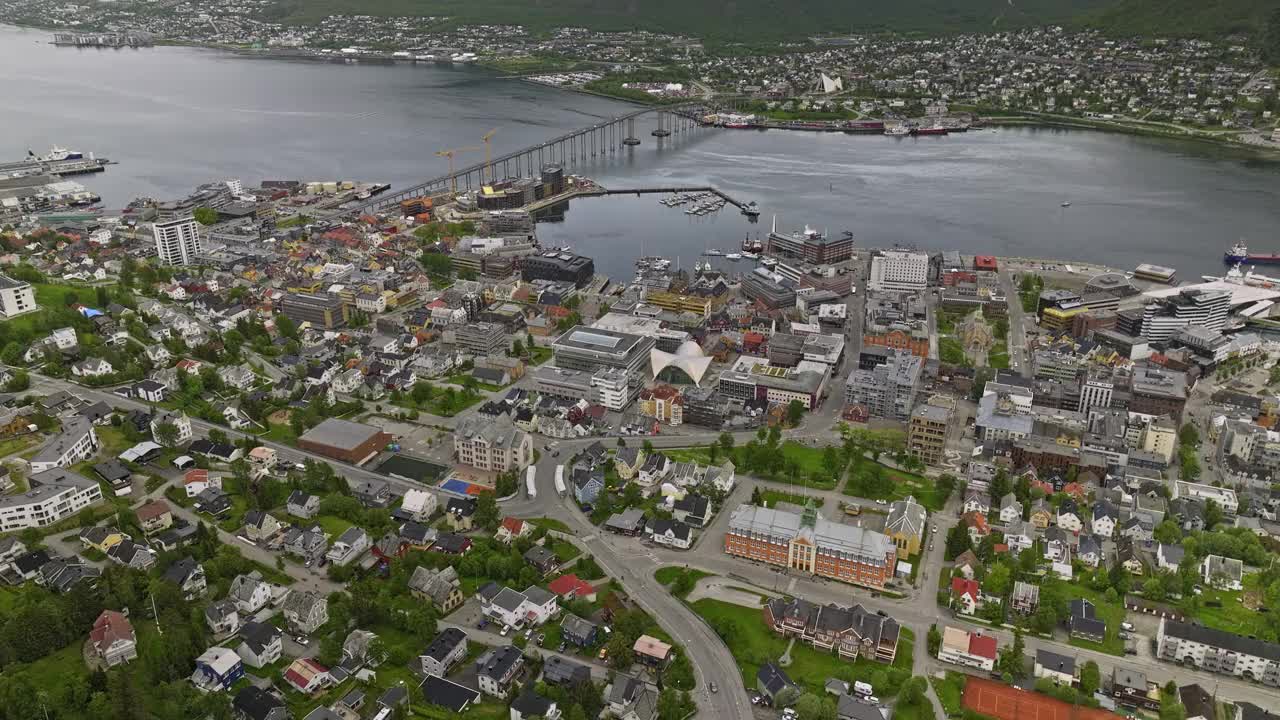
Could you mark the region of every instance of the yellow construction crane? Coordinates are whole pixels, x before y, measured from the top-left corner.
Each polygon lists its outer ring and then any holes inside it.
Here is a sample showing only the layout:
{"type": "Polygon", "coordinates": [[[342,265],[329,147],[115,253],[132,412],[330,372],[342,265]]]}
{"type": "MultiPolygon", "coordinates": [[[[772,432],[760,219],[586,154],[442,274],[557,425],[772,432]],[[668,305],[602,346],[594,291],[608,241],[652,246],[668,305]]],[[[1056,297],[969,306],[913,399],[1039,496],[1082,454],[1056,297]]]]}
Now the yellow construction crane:
{"type": "MultiPolygon", "coordinates": [[[[490,176],[489,181],[492,182],[492,175],[493,173],[491,165],[491,151],[490,140],[496,133],[498,129],[493,129],[482,136],[482,141],[484,145],[485,157],[485,167],[488,171],[490,176]]],[[[481,180],[484,181],[484,172],[482,169],[481,180]]]]}
{"type": "Polygon", "coordinates": [[[457,195],[456,179],[453,175],[454,171],[454,158],[456,154],[469,151],[479,151],[486,148],[472,146],[439,151],[434,154],[440,157],[447,157],[449,165],[449,171],[451,182],[451,193],[457,195]]]}

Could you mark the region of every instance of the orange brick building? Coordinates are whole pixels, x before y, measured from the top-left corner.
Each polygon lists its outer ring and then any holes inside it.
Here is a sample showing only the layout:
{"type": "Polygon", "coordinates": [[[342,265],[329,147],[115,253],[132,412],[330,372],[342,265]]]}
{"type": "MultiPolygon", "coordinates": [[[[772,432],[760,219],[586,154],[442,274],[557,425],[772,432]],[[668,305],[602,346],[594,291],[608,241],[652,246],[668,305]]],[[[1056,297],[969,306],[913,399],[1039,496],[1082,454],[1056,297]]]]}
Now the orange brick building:
{"type": "Polygon", "coordinates": [[[914,355],[923,358],[927,358],[929,351],[929,340],[925,338],[915,338],[899,330],[894,330],[889,332],[880,334],[864,334],[863,339],[864,346],[876,346],[909,351],[914,355]]]}

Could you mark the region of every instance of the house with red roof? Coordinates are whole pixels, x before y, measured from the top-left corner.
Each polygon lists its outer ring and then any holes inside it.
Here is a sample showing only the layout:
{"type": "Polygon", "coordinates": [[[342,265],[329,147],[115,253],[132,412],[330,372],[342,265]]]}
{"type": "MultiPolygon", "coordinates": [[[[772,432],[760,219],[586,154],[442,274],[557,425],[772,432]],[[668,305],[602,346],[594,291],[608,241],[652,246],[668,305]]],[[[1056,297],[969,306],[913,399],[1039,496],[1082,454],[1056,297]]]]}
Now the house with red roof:
{"type": "Polygon", "coordinates": [[[334,680],[328,669],[321,665],[311,658],[299,658],[289,665],[283,674],[284,680],[295,689],[302,693],[309,695],[320,691],[332,685],[334,680]]]}
{"type": "Polygon", "coordinates": [[[952,607],[962,614],[973,615],[980,605],[981,593],[980,584],[975,580],[958,577],[953,577],[951,584],[952,607]]]}
{"type": "Polygon", "coordinates": [[[581,579],[575,574],[566,574],[557,578],[548,585],[549,590],[566,601],[577,599],[584,599],[590,602],[594,602],[596,595],[596,590],[591,584],[581,579]]]}
{"type": "Polygon", "coordinates": [[[968,529],[972,541],[975,545],[980,543],[982,539],[991,533],[991,529],[984,514],[979,512],[968,512],[961,516],[961,524],[968,529]]]}
{"type": "Polygon", "coordinates": [[[967,667],[979,668],[988,671],[993,671],[998,650],[996,637],[984,635],[979,631],[971,633],[957,627],[945,627],[937,656],[942,661],[967,667]]]}
{"type": "Polygon", "coordinates": [[[90,633],[90,640],[94,655],[108,667],[114,666],[137,658],[136,637],[128,618],[119,612],[107,609],[103,611],[95,621],[90,633]]]}
{"type": "Polygon", "coordinates": [[[502,522],[495,535],[495,539],[504,543],[509,543],[519,538],[529,534],[534,530],[532,525],[518,518],[508,516],[502,520],[502,522]]]}
{"type": "Polygon", "coordinates": [[[183,483],[187,497],[194,498],[208,488],[222,489],[222,476],[218,473],[211,473],[205,469],[191,469],[184,474],[183,483]]]}

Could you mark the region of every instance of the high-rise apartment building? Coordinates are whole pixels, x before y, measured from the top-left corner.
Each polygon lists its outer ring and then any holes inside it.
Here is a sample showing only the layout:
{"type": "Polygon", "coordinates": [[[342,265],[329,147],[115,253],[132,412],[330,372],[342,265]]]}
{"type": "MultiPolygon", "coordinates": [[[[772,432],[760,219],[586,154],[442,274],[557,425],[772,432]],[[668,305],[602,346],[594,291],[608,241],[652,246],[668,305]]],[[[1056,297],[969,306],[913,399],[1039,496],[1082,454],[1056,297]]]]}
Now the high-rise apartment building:
{"type": "Polygon", "coordinates": [[[157,252],[161,264],[172,266],[184,266],[193,263],[195,255],[201,251],[201,243],[198,223],[191,217],[177,219],[154,223],[153,230],[157,252]]]}

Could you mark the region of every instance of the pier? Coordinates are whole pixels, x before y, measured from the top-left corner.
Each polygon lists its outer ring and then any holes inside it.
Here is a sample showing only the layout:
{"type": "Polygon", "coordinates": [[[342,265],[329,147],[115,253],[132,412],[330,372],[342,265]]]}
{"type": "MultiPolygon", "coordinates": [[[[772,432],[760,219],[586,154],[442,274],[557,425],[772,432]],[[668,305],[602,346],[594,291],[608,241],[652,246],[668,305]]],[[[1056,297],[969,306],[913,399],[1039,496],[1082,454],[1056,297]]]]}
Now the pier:
{"type": "Polygon", "coordinates": [[[644,194],[663,194],[708,192],[719,197],[740,210],[745,209],[748,204],[737,199],[714,187],[706,186],[673,186],[669,187],[653,187],[608,189],[596,194],[611,195],[633,194],[638,196],[644,194]]]}

